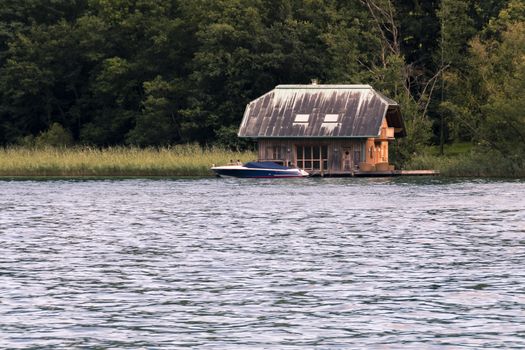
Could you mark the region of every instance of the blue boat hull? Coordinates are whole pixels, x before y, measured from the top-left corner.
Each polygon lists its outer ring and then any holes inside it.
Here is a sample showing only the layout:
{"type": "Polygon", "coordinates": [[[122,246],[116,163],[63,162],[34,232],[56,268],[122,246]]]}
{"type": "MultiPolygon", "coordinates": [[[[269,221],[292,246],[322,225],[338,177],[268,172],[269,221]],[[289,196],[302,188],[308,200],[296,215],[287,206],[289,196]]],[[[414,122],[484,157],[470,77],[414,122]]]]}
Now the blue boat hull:
{"type": "Polygon", "coordinates": [[[215,167],[210,168],[219,176],[223,176],[243,178],[285,178],[304,177],[309,175],[308,173],[300,169],[287,167],[269,162],[250,162],[243,165],[231,165],[215,167]]]}
{"type": "Polygon", "coordinates": [[[270,170],[256,170],[252,169],[248,170],[228,169],[214,169],[215,173],[220,176],[224,176],[242,178],[285,178],[300,177],[304,177],[304,175],[301,175],[299,171],[295,173],[288,172],[288,173],[270,170]]]}

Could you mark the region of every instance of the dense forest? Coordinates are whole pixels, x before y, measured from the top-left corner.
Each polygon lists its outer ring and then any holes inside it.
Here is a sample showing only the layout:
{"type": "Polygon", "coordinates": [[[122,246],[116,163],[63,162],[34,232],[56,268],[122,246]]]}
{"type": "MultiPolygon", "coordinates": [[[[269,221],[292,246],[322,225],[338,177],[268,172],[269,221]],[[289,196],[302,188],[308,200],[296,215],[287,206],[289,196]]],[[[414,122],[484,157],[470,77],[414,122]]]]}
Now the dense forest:
{"type": "Polygon", "coordinates": [[[116,145],[159,146],[196,142],[205,145],[219,144],[228,147],[243,147],[235,135],[247,102],[280,84],[298,84],[317,79],[322,83],[370,84],[401,104],[409,135],[396,147],[400,159],[407,161],[424,146],[469,141],[482,153],[488,153],[523,167],[525,146],[525,2],[520,0],[127,0],[2,0],[0,8],[0,145],[33,145],[37,142],[59,142],[102,147],[116,145]]]}

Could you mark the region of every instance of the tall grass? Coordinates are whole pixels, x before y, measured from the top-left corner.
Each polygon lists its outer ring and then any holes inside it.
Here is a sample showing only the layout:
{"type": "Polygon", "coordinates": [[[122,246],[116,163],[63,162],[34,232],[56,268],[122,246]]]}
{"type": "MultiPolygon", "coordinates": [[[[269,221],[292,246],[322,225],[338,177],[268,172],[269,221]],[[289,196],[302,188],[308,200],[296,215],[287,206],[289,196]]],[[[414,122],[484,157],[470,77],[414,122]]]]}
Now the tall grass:
{"type": "Polygon", "coordinates": [[[473,148],[464,153],[452,154],[444,156],[439,156],[432,152],[425,152],[419,155],[415,156],[406,164],[405,169],[419,170],[420,169],[430,169],[439,170],[441,175],[447,176],[464,177],[499,177],[516,178],[525,177],[525,164],[522,158],[516,157],[509,159],[504,158],[498,153],[494,151],[480,150],[473,148]]]}
{"type": "Polygon", "coordinates": [[[214,164],[225,164],[232,160],[248,161],[257,158],[254,152],[235,152],[215,147],[203,148],[197,145],[190,144],[161,148],[151,148],[145,149],[125,147],[115,147],[102,149],[85,147],[81,148],[28,148],[12,147],[0,149],[0,176],[63,176],[67,177],[86,176],[123,176],[211,176],[210,167],[214,164]]]}

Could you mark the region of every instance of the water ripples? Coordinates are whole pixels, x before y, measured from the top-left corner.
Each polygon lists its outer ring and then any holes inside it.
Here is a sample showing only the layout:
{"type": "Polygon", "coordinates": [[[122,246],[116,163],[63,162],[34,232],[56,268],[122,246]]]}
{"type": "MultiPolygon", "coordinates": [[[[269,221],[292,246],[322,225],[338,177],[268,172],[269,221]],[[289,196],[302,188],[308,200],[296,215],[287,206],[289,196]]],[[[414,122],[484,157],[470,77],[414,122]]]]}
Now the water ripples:
{"type": "Polygon", "coordinates": [[[521,181],[454,181],[435,179],[393,179],[221,180],[30,181],[0,182],[0,348],[18,349],[131,348],[292,349],[306,348],[339,349],[386,348],[420,349],[495,348],[525,348],[525,184],[521,181]]]}

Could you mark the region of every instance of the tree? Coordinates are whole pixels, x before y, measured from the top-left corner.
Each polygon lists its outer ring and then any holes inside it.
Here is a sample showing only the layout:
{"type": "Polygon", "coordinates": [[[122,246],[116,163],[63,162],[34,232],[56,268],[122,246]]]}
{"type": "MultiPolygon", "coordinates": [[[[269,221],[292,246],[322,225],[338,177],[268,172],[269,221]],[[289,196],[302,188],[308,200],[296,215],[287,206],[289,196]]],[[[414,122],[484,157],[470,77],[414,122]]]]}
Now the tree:
{"type": "MultiPolygon", "coordinates": [[[[512,55],[509,27],[521,21],[521,1],[471,0],[424,1],[420,0],[201,0],[189,1],[167,0],[5,0],[0,8],[0,144],[17,143],[20,138],[37,136],[58,122],[77,142],[102,146],[128,143],[151,146],[185,142],[208,144],[220,142],[235,148],[245,146],[233,141],[247,102],[280,84],[305,84],[316,78],[323,83],[369,83],[401,104],[409,136],[400,142],[397,149],[399,162],[409,158],[430,140],[433,120],[434,143],[440,131],[449,131],[448,140],[490,140],[495,143],[504,142],[501,136],[490,136],[489,119],[497,120],[495,108],[518,105],[512,98],[511,86],[519,86],[518,67],[505,63],[491,45],[512,55]],[[508,85],[503,96],[489,89],[495,83],[508,85]],[[448,126],[439,128],[436,122],[442,115],[448,126]],[[498,80],[496,72],[504,77],[510,74],[507,81],[498,80]]],[[[508,121],[519,129],[520,123],[508,121]]]]}
{"type": "Polygon", "coordinates": [[[174,82],[168,82],[157,76],[154,80],[144,83],[144,88],[146,96],[143,105],[143,109],[141,115],[137,117],[136,126],[127,134],[127,142],[131,144],[142,146],[165,145],[176,143],[181,141],[181,123],[177,103],[177,87],[174,82]]]}
{"type": "Polygon", "coordinates": [[[368,69],[368,78],[374,86],[398,102],[401,106],[408,136],[404,139],[397,141],[393,148],[394,153],[392,158],[396,161],[397,165],[401,166],[407,161],[421,148],[428,143],[430,136],[430,121],[427,115],[428,107],[431,101],[436,81],[436,74],[416,88],[410,84],[414,81],[416,72],[411,65],[407,64],[401,49],[397,14],[393,3],[389,0],[360,0],[368,9],[373,19],[374,27],[380,40],[380,54],[368,69]]]}
{"type": "Polygon", "coordinates": [[[522,168],[525,166],[525,116],[523,112],[525,105],[525,62],[523,58],[525,54],[525,5],[520,1],[511,1],[507,8],[503,9],[497,19],[488,29],[492,34],[487,38],[478,37],[472,41],[471,48],[472,68],[476,70],[481,89],[488,98],[479,101],[480,121],[475,130],[478,140],[488,148],[498,151],[502,157],[510,160],[522,168]]]}

